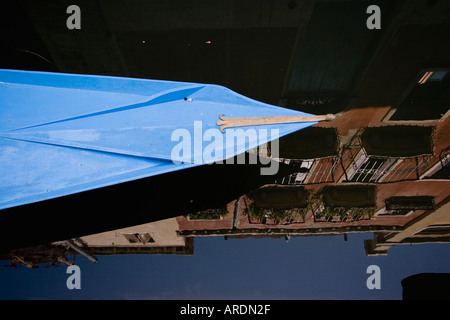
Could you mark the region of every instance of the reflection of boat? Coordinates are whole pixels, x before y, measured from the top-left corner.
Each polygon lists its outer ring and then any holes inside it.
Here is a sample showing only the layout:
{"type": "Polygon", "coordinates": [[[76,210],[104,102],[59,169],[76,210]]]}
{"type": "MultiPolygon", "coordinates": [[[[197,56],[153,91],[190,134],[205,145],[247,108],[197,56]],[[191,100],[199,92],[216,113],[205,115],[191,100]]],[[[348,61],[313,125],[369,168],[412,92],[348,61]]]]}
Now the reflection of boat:
{"type": "Polygon", "coordinates": [[[221,114],[234,118],[311,115],[258,102],[216,85],[98,76],[4,70],[0,70],[0,176],[0,209],[31,203],[196,166],[234,156],[243,151],[314,124],[316,121],[263,125],[258,126],[259,130],[279,129],[278,135],[248,135],[249,141],[237,139],[236,146],[214,144],[214,151],[206,161],[204,155],[206,144],[195,139],[200,134],[200,140],[211,141],[216,132],[207,138],[202,134],[211,128],[219,131],[216,122],[221,114]],[[183,134],[189,134],[188,146],[192,146],[186,155],[183,148],[183,157],[174,162],[173,153],[183,134]],[[179,134],[174,137],[174,132],[178,129],[179,134]]]}

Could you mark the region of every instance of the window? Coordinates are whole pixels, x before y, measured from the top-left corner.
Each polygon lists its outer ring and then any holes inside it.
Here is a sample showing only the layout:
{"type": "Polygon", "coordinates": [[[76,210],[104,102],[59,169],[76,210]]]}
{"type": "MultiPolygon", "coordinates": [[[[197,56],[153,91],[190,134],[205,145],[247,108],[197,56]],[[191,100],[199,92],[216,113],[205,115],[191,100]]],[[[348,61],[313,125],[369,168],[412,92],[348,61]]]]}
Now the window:
{"type": "Polygon", "coordinates": [[[378,216],[405,216],[414,211],[412,210],[387,210],[385,207],[375,214],[378,216]]]}
{"type": "Polygon", "coordinates": [[[443,81],[448,72],[449,71],[427,71],[429,72],[425,72],[419,81],[418,84],[424,84],[428,81],[433,82],[438,82],[443,81]]]}
{"type": "Polygon", "coordinates": [[[139,243],[143,244],[152,243],[156,242],[154,240],[149,233],[123,233],[123,236],[132,244],[137,244],[139,243]]]}
{"type": "Polygon", "coordinates": [[[395,211],[424,210],[430,210],[434,209],[434,196],[395,196],[389,198],[385,200],[386,209],[395,211]]]}
{"type": "Polygon", "coordinates": [[[440,153],[439,158],[439,162],[438,162],[431,168],[426,172],[425,172],[421,178],[430,179],[450,179],[450,148],[447,148],[440,153]]]}
{"type": "Polygon", "coordinates": [[[385,157],[386,158],[380,157],[373,157],[372,156],[365,158],[365,161],[357,168],[352,171],[349,181],[354,182],[361,182],[366,183],[373,182],[377,182],[391,165],[394,161],[394,159],[385,157]]]}
{"type": "Polygon", "coordinates": [[[446,236],[450,235],[450,225],[431,225],[422,230],[415,234],[418,235],[446,235],[446,236]]]}
{"type": "Polygon", "coordinates": [[[441,69],[428,69],[420,72],[417,81],[413,84],[412,88],[406,96],[390,114],[389,121],[404,121],[439,120],[446,114],[450,107],[450,81],[449,70],[441,69]]]}

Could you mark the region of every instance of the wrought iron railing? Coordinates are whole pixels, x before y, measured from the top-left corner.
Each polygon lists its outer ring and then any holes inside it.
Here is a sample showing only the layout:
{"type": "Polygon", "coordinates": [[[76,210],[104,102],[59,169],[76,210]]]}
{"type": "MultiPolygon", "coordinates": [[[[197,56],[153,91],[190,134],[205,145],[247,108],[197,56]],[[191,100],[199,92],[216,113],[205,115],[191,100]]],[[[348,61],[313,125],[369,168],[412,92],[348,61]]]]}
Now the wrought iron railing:
{"type": "Polygon", "coordinates": [[[337,156],[333,157],[330,157],[314,159],[300,160],[290,160],[289,163],[299,168],[299,171],[277,180],[275,183],[283,185],[299,185],[314,184],[330,182],[335,182],[335,173],[338,166],[338,157],[337,156]]]}

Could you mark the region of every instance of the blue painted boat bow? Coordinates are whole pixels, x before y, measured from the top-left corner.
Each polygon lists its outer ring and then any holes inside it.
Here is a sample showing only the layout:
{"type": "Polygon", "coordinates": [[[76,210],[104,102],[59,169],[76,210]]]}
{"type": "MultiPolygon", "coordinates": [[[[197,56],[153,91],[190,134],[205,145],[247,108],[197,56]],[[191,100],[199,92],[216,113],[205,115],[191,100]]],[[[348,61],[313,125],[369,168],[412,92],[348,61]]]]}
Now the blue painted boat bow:
{"type": "MultiPolygon", "coordinates": [[[[221,113],[231,117],[292,116],[308,114],[262,103],[243,96],[221,86],[215,85],[116,77],[8,70],[0,70],[0,209],[17,206],[174,171],[185,169],[208,162],[202,157],[207,141],[198,149],[198,143],[193,140],[195,135],[202,134],[210,129],[218,130],[216,123],[221,113]],[[191,155],[186,156],[187,161],[177,164],[173,162],[173,149],[181,141],[172,137],[175,130],[191,134],[191,155]]],[[[280,137],[312,125],[317,122],[275,124],[258,126],[258,130],[278,129],[280,137]]],[[[253,142],[231,149],[215,151],[212,161],[236,155],[243,148],[247,151],[251,145],[259,145],[268,141],[256,135],[253,142]]],[[[268,140],[274,139],[269,134],[268,140]]]]}

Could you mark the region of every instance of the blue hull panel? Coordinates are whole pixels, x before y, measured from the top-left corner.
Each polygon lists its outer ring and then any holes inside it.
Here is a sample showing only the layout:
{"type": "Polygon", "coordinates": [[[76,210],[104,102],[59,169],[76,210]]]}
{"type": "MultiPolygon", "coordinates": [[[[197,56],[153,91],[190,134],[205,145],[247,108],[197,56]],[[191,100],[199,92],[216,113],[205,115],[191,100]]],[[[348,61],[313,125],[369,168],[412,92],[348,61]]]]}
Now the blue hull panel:
{"type": "Polygon", "coordinates": [[[249,117],[289,115],[310,115],[304,113],[262,103],[238,94],[224,87],[215,85],[114,77],[8,70],[0,70],[0,209],[26,204],[183,169],[234,156],[251,146],[260,145],[275,138],[269,134],[271,129],[279,129],[279,137],[315,124],[316,122],[258,126],[256,130],[267,130],[268,136],[247,136],[248,141],[237,139],[234,145],[220,144],[206,161],[203,155],[205,148],[213,138],[199,143],[194,137],[201,137],[210,129],[218,140],[216,123],[221,113],[228,117],[249,117]],[[188,154],[183,153],[185,161],[179,164],[173,162],[173,149],[182,142],[180,135],[173,137],[175,131],[189,134],[190,147],[188,154]]]}

